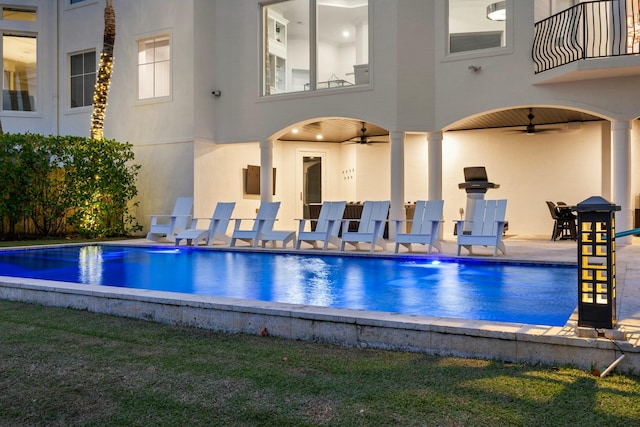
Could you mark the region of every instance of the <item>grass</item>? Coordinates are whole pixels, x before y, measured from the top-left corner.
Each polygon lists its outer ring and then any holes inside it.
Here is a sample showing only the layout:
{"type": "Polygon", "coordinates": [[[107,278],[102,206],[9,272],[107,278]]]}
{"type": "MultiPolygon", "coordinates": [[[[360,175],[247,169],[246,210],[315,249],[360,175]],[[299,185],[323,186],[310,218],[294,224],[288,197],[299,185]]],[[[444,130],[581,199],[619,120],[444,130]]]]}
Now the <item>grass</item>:
{"type": "Polygon", "coordinates": [[[121,240],[128,239],[125,237],[103,238],[99,239],[83,238],[76,236],[70,237],[58,237],[33,239],[17,240],[0,240],[0,248],[13,247],[49,245],[67,244],[88,243],[92,243],[103,242],[113,240],[121,240]]]}
{"type": "Polygon", "coordinates": [[[572,367],[549,367],[365,349],[349,349],[313,343],[289,341],[268,337],[223,334],[209,331],[96,314],[82,311],[0,300],[0,425],[95,426],[386,426],[623,426],[640,425],[640,377],[618,374],[600,378],[572,367]]]}

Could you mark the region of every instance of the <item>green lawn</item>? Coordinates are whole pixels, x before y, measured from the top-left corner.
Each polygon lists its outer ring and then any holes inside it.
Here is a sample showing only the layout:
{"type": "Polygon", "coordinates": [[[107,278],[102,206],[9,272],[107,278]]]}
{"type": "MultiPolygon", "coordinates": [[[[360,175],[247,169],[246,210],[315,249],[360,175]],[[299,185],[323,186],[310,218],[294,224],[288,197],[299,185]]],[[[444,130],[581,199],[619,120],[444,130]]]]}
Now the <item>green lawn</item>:
{"type": "Polygon", "coordinates": [[[46,425],[51,426],[95,425],[126,426],[303,426],[307,425],[366,426],[640,426],[640,382],[638,377],[615,375],[599,378],[585,371],[568,367],[546,367],[398,352],[345,348],[259,336],[231,335],[83,312],[0,300],[0,426],[46,425]]]}

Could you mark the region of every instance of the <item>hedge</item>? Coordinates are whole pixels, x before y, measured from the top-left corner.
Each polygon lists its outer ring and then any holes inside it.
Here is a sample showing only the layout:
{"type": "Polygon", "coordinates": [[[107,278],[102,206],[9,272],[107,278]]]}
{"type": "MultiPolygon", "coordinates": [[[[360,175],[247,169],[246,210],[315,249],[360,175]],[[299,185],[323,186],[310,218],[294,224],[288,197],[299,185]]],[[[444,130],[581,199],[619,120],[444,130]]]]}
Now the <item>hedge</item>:
{"type": "Polygon", "coordinates": [[[0,220],[0,238],[8,238],[60,236],[75,232],[85,237],[107,237],[128,235],[142,229],[130,212],[129,207],[137,205],[133,201],[137,194],[135,183],[140,165],[133,164],[134,155],[130,144],[107,139],[94,139],[70,136],[45,136],[37,134],[5,134],[0,135],[0,220]]]}

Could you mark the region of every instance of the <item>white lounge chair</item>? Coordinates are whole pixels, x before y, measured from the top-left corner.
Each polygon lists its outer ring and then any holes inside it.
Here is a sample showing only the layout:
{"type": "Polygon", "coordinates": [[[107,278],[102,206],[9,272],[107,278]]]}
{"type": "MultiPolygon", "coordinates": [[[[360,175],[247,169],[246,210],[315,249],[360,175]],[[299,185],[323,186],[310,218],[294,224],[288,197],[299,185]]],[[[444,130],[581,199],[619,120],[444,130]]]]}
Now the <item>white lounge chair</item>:
{"type": "MultiPolygon", "coordinates": [[[[398,253],[399,246],[403,244],[411,253],[412,249],[412,244],[422,244],[427,246],[427,254],[431,253],[432,247],[437,249],[441,253],[442,251],[441,240],[439,235],[443,212],[443,207],[444,201],[440,200],[426,201],[422,200],[416,202],[413,219],[405,221],[412,226],[410,232],[404,233],[397,231],[396,236],[395,253],[398,253]]],[[[396,224],[396,230],[400,230],[401,225],[404,221],[400,220],[394,220],[396,224]]]]}
{"type": "Polygon", "coordinates": [[[507,200],[478,200],[476,204],[470,232],[468,235],[464,230],[464,221],[457,221],[457,254],[460,255],[461,247],[465,247],[472,255],[472,245],[494,246],[494,258],[499,250],[506,256],[506,249],[502,241],[505,222],[505,217],[507,200]]]}
{"type": "Polygon", "coordinates": [[[256,218],[248,219],[253,221],[253,225],[251,229],[241,229],[243,218],[232,219],[235,221],[234,228],[231,239],[230,246],[235,246],[237,240],[241,240],[247,242],[253,247],[257,247],[259,241],[265,232],[271,232],[280,206],[280,202],[262,202],[256,215],[256,218]]]}
{"type": "Polygon", "coordinates": [[[174,242],[176,234],[187,228],[190,222],[192,213],[193,201],[193,197],[177,197],[172,213],[168,215],[152,215],[150,229],[146,237],[148,240],[157,241],[165,240],[174,242]]]}
{"type": "Polygon", "coordinates": [[[235,206],[235,202],[218,202],[211,218],[209,218],[209,225],[207,229],[197,228],[198,221],[206,218],[194,218],[191,223],[190,228],[186,229],[178,234],[175,239],[175,244],[178,246],[181,240],[185,240],[187,245],[191,245],[198,246],[203,241],[207,246],[217,241],[221,241],[227,244],[230,244],[230,237],[226,234],[233,210],[235,206]]]}
{"type": "Polygon", "coordinates": [[[346,205],[346,201],[328,201],[323,203],[317,220],[315,230],[311,231],[305,231],[306,221],[314,221],[309,219],[299,219],[298,238],[296,244],[296,249],[300,249],[302,241],[312,244],[313,248],[318,248],[318,242],[323,242],[322,250],[327,250],[329,242],[340,249],[341,240],[338,236],[342,219],[346,205]]]}
{"type": "Polygon", "coordinates": [[[384,250],[386,250],[386,243],[383,238],[384,227],[387,219],[390,201],[365,201],[360,219],[355,221],[359,221],[358,230],[355,232],[349,232],[349,223],[354,220],[343,220],[342,230],[342,240],[341,249],[343,252],[347,243],[353,246],[360,251],[360,243],[370,243],[370,252],[374,252],[376,245],[380,246],[384,250]]]}

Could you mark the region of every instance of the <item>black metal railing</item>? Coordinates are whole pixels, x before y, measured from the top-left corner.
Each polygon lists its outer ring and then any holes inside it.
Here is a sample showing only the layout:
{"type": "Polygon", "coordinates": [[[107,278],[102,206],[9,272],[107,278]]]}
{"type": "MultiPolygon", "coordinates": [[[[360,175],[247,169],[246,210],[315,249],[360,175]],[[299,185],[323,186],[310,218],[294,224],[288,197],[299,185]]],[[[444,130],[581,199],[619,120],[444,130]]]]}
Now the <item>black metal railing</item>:
{"type": "Polygon", "coordinates": [[[543,20],[536,23],[534,41],[532,51],[532,57],[535,64],[535,73],[546,71],[575,61],[587,59],[640,54],[640,0],[606,0],[583,2],[543,20]]]}

